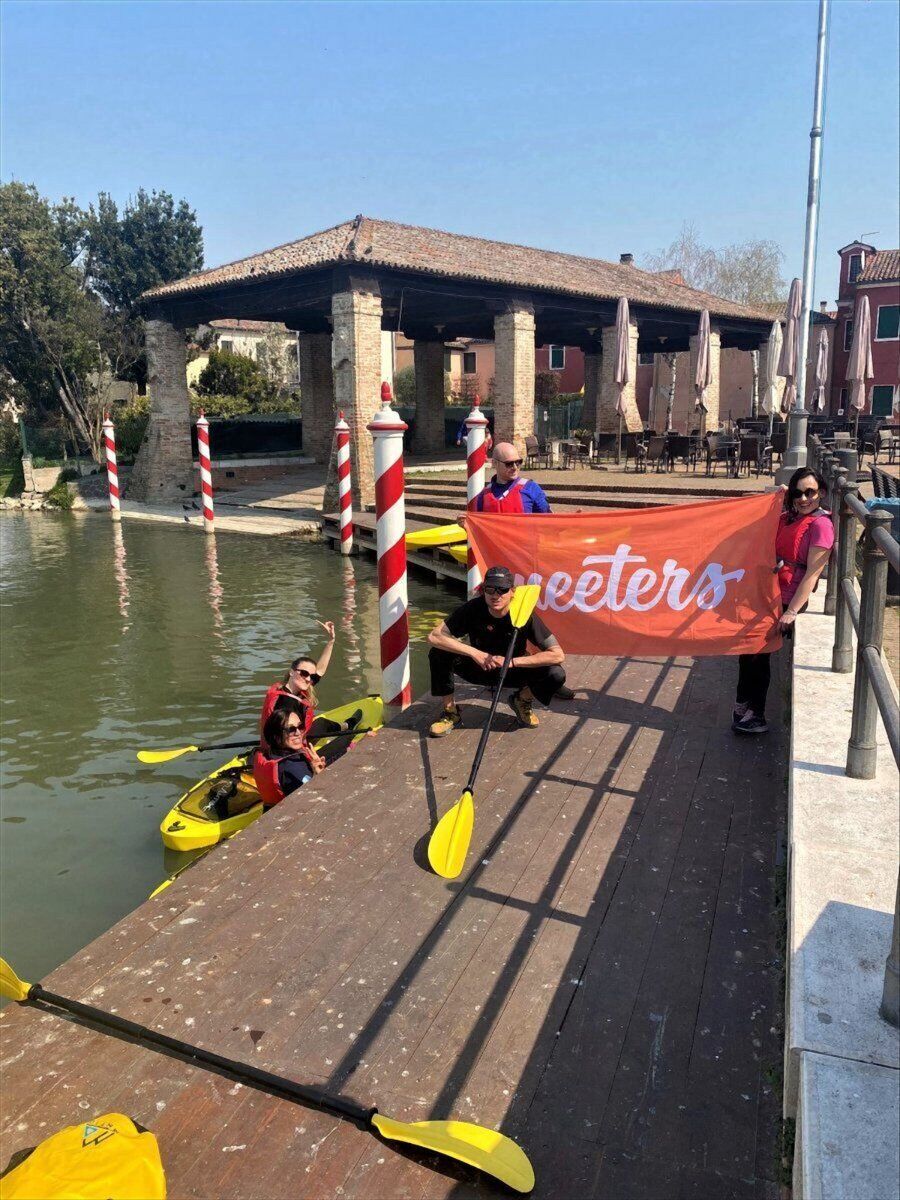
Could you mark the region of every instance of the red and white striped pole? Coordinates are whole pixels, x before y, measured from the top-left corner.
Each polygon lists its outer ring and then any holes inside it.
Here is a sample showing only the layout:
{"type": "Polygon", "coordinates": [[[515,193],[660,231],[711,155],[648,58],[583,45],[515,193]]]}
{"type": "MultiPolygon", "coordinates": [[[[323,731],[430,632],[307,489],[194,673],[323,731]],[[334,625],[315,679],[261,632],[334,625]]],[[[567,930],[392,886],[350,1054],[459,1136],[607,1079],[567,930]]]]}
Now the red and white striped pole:
{"type": "Polygon", "coordinates": [[[202,500],[203,521],[204,529],[207,533],[214,533],[214,510],[209,437],[209,424],[202,410],[196,423],[197,427],[198,453],[200,468],[202,500]]]}
{"type": "Polygon", "coordinates": [[[378,564],[380,640],[382,675],[382,696],[386,704],[404,708],[411,702],[409,649],[407,574],[403,458],[403,435],[408,427],[391,407],[391,386],[384,382],[381,391],[381,407],[367,427],[373,436],[374,454],[377,556],[378,564]]]}
{"type": "Polygon", "coordinates": [[[121,521],[120,500],[117,466],[114,426],[107,412],[102,424],[103,440],[106,461],[111,519],[115,521],[121,521]]]}
{"type": "MultiPolygon", "coordinates": [[[[467,509],[471,511],[476,497],[483,491],[486,481],[486,451],[485,446],[488,423],[480,409],[481,399],[476,395],[472,410],[466,419],[467,435],[466,441],[467,453],[467,509]]],[[[467,590],[470,598],[475,595],[482,582],[481,574],[474,557],[470,542],[467,559],[467,590]]]]}
{"type": "Polygon", "coordinates": [[[340,536],[340,552],[344,555],[351,554],[353,543],[353,524],[350,453],[350,435],[348,426],[341,411],[335,426],[339,504],[340,536]]]}

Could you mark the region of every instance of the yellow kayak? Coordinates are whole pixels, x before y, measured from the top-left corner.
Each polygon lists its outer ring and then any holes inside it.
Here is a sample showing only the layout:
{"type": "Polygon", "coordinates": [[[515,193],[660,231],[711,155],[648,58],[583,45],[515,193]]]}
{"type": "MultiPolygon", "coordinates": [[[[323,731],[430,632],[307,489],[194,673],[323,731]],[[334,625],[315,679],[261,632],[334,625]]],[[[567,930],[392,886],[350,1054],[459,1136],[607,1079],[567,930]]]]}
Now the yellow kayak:
{"type": "Polygon", "coordinates": [[[468,560],[468,542],[464,542],[446,546],[442,548],[455,559],[459,563],[466,565],[468,560]]]}
{"type": "Polygon", "coordinates": [[[405,541],[407,548],[427,548],[447,546],[467,540],[467,534],[460,524],[453,524],[430,527],[406,534],[405,541]]]}
{"type": "MultiPolygon", "coordinates": [[[[264,808],[259,798],[251,767],[251,753],[236,756],[196,784],[180,798],[161,823],[160,828],[164,844],[172,850],[187,851],[212,846],[246,827],[262,815],[264,808]]],[[[344,722],[361,708],[363,716],[359,723],[361,729],[378,729],[384,722],[383,701],[379,695],[370,695],[318,715],[337,722],[344,722]]],[[[312,743],[318,749],[325,744],[326,738],[312,743]]],[[[354,743],[366,734],[353,738],[354,743]]]]}

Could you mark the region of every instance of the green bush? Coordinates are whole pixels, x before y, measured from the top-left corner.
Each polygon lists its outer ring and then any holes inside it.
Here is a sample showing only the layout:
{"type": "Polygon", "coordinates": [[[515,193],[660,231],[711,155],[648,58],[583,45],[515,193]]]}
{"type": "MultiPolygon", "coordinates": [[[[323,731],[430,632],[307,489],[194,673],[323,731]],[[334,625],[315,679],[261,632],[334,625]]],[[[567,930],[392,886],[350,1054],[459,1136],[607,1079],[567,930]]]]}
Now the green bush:
{"type": "Polygon", "coordinates": [[[71,482],[77,480],[79,477],[79,473],[77,469],[73,467],[64,467],[60,474],[58,482],[63,483],[71,482]]]}
{"type": "Polygon", "coordinates": [[[121,461],[135,458],[145,435],[149,417],[149,398],[138,396],[133,403],[113,413],[115,432],[117,459],[121,461]]]}
{"type": "Polygon", "coordinates": [[[222,350],[210,350],[209,360],[200,375],[196,387],[197,394],[204,399],[204,410],[210,415],[237,415],[250,412],[279,411],[279,394],[277,386],[268,379],[255,361],[245,356],[222,350]],[[239,411],[233,408],[228,412],[219,411],[214,414],[211,406],[214,401],[221,409],[223,400],[246,402],[247,406],[239,411]]]}
{"type": "Polygon", "coordinates": [[[73,506],[74,498],[67,485],[61,477],[50,491],[46,494],[46,502],[52,506],[65,511],[71,510],[73,506]]]}

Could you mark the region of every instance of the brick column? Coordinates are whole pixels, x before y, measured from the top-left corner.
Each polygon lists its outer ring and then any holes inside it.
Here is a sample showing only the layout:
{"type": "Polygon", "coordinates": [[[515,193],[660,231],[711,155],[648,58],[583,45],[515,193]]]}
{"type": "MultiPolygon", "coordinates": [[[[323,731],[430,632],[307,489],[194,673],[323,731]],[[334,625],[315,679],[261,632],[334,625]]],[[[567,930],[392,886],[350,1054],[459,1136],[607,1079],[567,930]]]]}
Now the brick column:
{"type": "Polygon", "coordinates": [[[302,412],[304,453],[321,463],[327,462],[331,453],[335,420],[334,389],[331,356],[331,335],[300,333],[298,339],[299,372],[302,412]]]}
{"type": "Polygon", "coordinates": [[[495,317],[495,366],[494,441],[511,441],[524,456],[525,449],[524,436],[534,434],[535,372],[535,323],[532,305],[515,301],[510,311],[495,317]]]}
{"type": "Polygon", "coordinates": [[[151,403],[150,420],[127,487],[127,498],[150,503],[169,503],[190,499],[194,489],[191,437],[190,406],[186,372],[186,345],[183,331],[164,319],[147,319],[144,324],[148,371],[148,386],[151,403]]]}
{"type": "Polygon", "coordinates": [[[438,341],[416,341],[414,345],[414,362],[416,393],[416,413],[412,444],[414,453],[419,454],[439,452],[443,450],[445,442],[444,417],[444,344],[438,341]]]}
{"type": "MultiPolygon", "coordinates": [[[[618,432],[619,422],[617,404],[620,389],[614,378],[616,355],[616,326],[607,326],[602,329],[602,354],[596,432],[613,433],[618,432]]],[[[636,322],[630,321],[629,326],[628,355],[630,380],[624,387],[623,396],[625,413],[622,431],[640,432],[643,427],[636,400],[636,387],[638,328],[636,322]]]]}
{"type": "MultiPolygon", "coordinates": [[[[707,410],[705,425],[707,431],[717,430],[720,426],[720,349],[721,337],[719,328],[712,324],[710,334],[710,353],[711,381],[706,393],[705,402],[707,410]]],[[[693,426],[700,424],[700,411],[693,408],[696,392],[694,384],[696,368],[696,355],[697,337],[693,335],[690,339],[689,372],[688,380],[690,388],[693,426]]]]}
{"type": "Polygon", "coordinates": [[[597,429],[597,421],[601,363],[601,355],[599,351],[591,352],[584,351],[584,397],[582,413],[580,424],[582,428],[593,430],[597,429]]]}
{"type": "MultiPolygon", "coordinates": [[[[374,486],[372,440],[366,426],[380,406],[381,377],[381,334],[382,304],[376,281],[354,280],[348,290],[332,295],[332,363],[335,407],[343,412],[350,430],[352,496],[354,512],[361,512],[374,503],[374,486]]],[[[336,461],[333,453],[329,460],[324,502],[325,512],[336,512],[338,502],[336,461]]]]}

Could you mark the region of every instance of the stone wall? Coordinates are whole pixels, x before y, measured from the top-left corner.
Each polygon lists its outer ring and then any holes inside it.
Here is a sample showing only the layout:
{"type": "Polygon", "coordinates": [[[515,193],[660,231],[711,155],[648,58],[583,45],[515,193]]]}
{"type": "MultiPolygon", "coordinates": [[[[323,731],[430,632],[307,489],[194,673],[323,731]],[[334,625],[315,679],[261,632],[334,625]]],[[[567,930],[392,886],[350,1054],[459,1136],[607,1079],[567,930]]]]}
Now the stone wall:
{"type": "Polygon", "coordinates": [[[186,346],[184,332],[163,319],[150,319],[145,322],[145,339],[148,367],[148,388],[151,399],[151,411],[147,430],[130,478],[127,495],[129,499],[152,503],[169,503],[189,498],[193,493],[190,404],[186,376],[186,346]]]}
{"type": "Polygon", "coordinates": [[[298,339],[298,350],[303,429],[303,451],[320,463],[327,462],[331,453],[336,412],[334,400],[331,335],[327,334],[299,334],[298,339]]]}
{"type": "MultiPolygon", "coordinates": [[[[597,410],[596,431],[604,433],[616,433],[619,427],[618,403],[620,387],[615,380],[616,342],[616,326],[603,327],[599,393],[597,410]]],[[[637,405],[636,392],[638,330],[637,322],[631,321],[629,325],[628,354],[630,380],[621,390],[624,410],[623,430],[629,432],[641,432],[643,425],[637,405]]]]}
{"type": "Polygon", "coordinates": [[[416,388],[416,413],[412,444],[414,453],[419,454],[443,451],[445,435],[444,422],[444,346],[442,342],[415,341],[414,350],[415,380],[416,388]]]}
{"type": "Polygon", "coordinates": [[[494,434],[495,441],[511,441],[524,456],[525,448],[524,437],[534,434],[535,375],[535,323],[533,309],[528,303],[513,303],[509,311],[495,317],[495,361],[494,434]]]}

